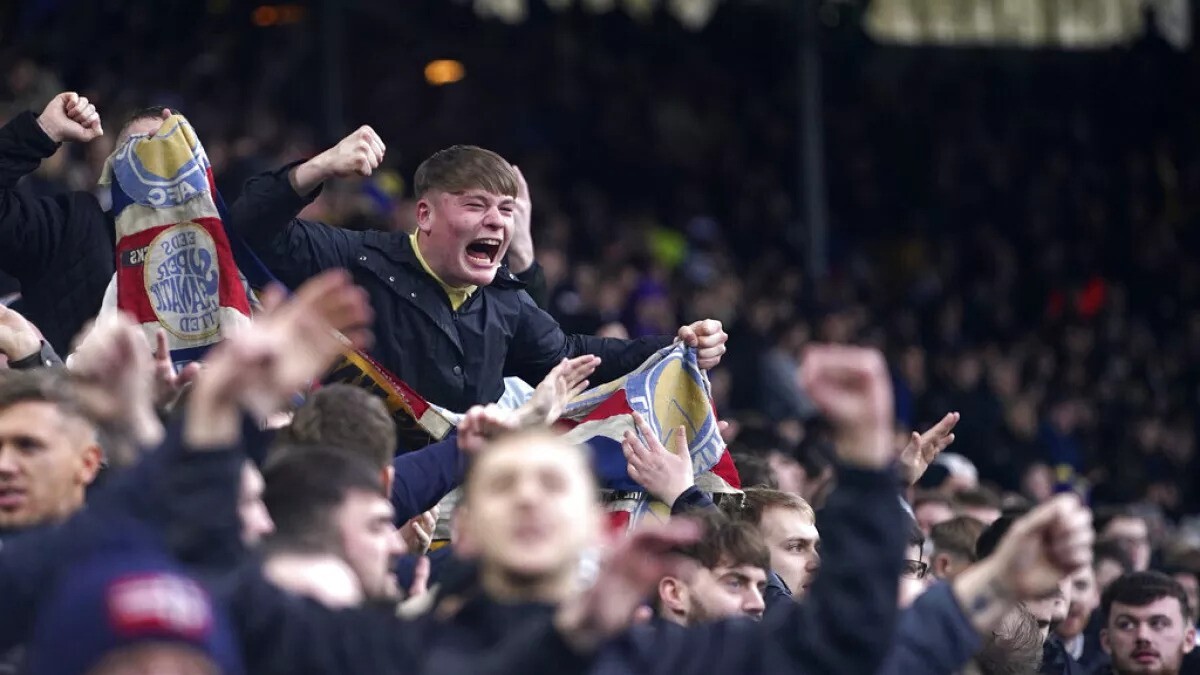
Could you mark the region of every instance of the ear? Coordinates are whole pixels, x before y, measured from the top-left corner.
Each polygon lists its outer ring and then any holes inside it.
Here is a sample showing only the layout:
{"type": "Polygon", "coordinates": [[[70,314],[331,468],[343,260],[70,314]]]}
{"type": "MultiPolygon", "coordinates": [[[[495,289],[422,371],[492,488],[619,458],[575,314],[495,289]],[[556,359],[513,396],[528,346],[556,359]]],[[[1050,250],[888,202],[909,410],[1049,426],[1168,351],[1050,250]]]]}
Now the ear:
{"type": "Polygon", "coordinates": [[[1112,655],[1112,650],[1109,638],[1108,628],[1103,628],[1100,633],[1100,639],[1102,648],[1105,654],[1112,655]]]}
{"type": "Polygon", "coordinates": [[[423,196],[417,203],[416,208],[417,228],[419,233],[429,234],[432,228],[433,208],[433,204],[431,200],[423,196]]]}
{"type": "Polygon", "coordinates": [[[686,587],[678,578],[667,576],[660,580],[658,586],[658,595],[659,603],[662,609],[663,618],[678,617],[686,616],[688,605],[688,593],[686,587]]]}
{"type": "Polygon", "coordinates": [[[935,577],[939,579],[946,579],[949,573],[953,563],[947,554],[939,553],[934,556],[931,566],[935,577]]]}
{"type": "Polygon", "coordinates": [[[82,452],[76,478],[80,485],[86,486],[90,485],[95,480],[101,465],[103,458],[103,453],[98,444],[92,443],[87,446],[82,452]]]}
{"type": "Polygon", "coordinates": [[[392,488],[394,484],[394,480],[395,470],[393,465],[390,464],[382,470],[382,480],[384,496],[390,499],[392,488]]]}
{"type": "Polygon", "coordinates": [[[1185,632],[1183,648],[1183,653],[1186,654],[1190,653],[1195,648],[1196,638],[1196,628],[1190,624],[1185,632]]]}

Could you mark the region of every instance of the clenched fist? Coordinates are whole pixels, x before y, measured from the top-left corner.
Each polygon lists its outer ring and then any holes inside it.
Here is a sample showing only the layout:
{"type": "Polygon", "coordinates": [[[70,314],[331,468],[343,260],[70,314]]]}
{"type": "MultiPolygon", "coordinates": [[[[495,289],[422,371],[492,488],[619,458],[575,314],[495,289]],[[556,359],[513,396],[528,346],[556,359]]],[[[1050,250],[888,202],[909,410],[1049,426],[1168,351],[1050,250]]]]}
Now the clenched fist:
{"type": "Polygon", "coordinates": [[[40,127],[55,143],[70,141],[86,143],[104,134],[101,119],[95,107],[88,99],[73,92],[63,92],[54,97],[37,119],[40,127]]]}
{"type": "Polygon", "coordinates": [[[811,345],[806,349],[800,369],[801,379],[805,390],[834,428],[838,458],[844,463],[865,468],[880,469],[888,466],[896,459],[896,451],[892,444],[894,421],[894,402],[891,382],[882,353],[872,349],[834,345],[811,345]]]}
{"type": "Polygon", "coordinates": [[[386,148],[379,136],[370,126],[364,125],[344,138],[335,145],[291,171],[289,178],[293,188],[299,195],[307,195],[327,179],[354,175],[369,176],[382,163],[386,148]]]}

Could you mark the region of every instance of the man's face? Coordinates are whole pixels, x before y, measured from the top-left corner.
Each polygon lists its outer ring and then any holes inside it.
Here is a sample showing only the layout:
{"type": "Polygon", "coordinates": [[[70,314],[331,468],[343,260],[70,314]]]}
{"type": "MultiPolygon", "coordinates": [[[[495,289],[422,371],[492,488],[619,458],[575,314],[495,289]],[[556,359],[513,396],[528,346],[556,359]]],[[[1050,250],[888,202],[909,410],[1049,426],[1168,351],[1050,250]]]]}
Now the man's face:
{"type": "Polygon", "coordinates": [[[123,649],[110,654],[88,672],[88,675],[146,675],[152,673],[176,675],[216,675],[220,669],[205,655],[193,648],[181,645],[163,642],[164,643],[151,643],[123,649]]]}
{"type": "Polygon", "coordinates": [[[122,130],[118,136],[116,147],[120,147],[127,140],[131,137],[137,135],[151,135],[156,134],[161,127],[164,120],[171,115],[170,110],[164,110],[162,118],[143,118],[132,121],[122,130]]]}
{"type": "Polygon", "coordinates": [[[582,451],[557,439],[534,436],[501,440],[477,458],[466,487],[467,502],[464,511],[458,514],[463,539],[480,558],[484,572],[531,582],[573,578],[583,553],[598,544],[602,517],[589,467],[582,451]]]}
{"type": "Polygon", "coordinates": [[[22,528],[54,522],[65,518],[82,506],[85,488],[95,478],[100,462],[100,451],[95,442],[94,433],[84,421],[60,414],[54,403],[32,401],[19,403],[0,411],[0,529],[22,528]]]}
{"type": "Polygon", "coordinates": [[[1194,624],[1200,621],[1200,583],[1195,575],[1190,573],[1182,572],[1173,574],[1172,578],[1182,586],[1188,598],[1190,614],[1190,620],[1194,624]]]}
{"type": "Polygon", "coordinates": [[[392,560],[405,552],[401,540],[397,535],[393,522],[393,510],[389,501],[379,493],[355,490],[348,494],[334,516],[340,534],[344,558],[360,579],[364,595],[369,599],[388,600],[398,597],[397,583],[392,570],[392,560]]]}
{"type": "Polygon", "coordinates": [[[1083,633],[1092,614],[1100,604],[1100,594],[1096,584],[1095,575],[1092,569],[1088,566],[1078,571],[1068,579],[1070,586],[1067,616],[1056,628],[1057,634],[1065,640],[1071,640],[1083,633]]]}
{"type": "Polygon", "coordinates": [[[1127,553],[1133,561],[1133,571],[1145,571],[1149,568],[1151,553],[1148,529],[1144,519],[1131,517],[1116,517],[1109,523],[1102,534],[1102,539],[1117,542],[1127,553]]]}
{"type": "Polygon", "coordinates": [[[509,245],[514,225],[515,198],[505,195],[499,195],[480,189],[473,189],[460,193],[432,192],[418,202],[417,211],[421,253],[429,266],[445,283],[454,286],[486,286],[492,282],[509,245]]]}
{"type": "Polygon", "coordinates": [[[765,610],[764,592],[766,587],[766,571],[756,566],[745,564],[721,564],[711,570],[698,565],[686,581],[682,599],[684,607],[684,624],[691,626],[731,617],[744,616],[757,620],[761,619],[765,610]]]}
{"type": "Polygon", "coordinates": [[[264,536],[274,531],[274,524],[263,501],[264,482],[261,474],[254,464],[248,461],[243,464],[238,506],[240,519],[242,526],[242,542],[249,547],[256,546],[264,536]]]}
{"type": "Polygon", "coordinates": [[[899,580],[898,604],[899,608],[907,608],[927,589],[927,566],[926,572],[922,573],[918,569],[924,561],[922,556],[923,552],[920,546],[911,545],[906,548],[905,567],[899,580]]]}
{"type": "Polygon", "coordinates": [[[1164,597],[1142,607],[1133,607],[1114,602],[1111,607],[1106,627],[1101,634],[1102,647],[1111,655],[1114,671],[1120,675],[1176,675],[1179,671],[1183,658],[1194,646],[1195,630],[1184,617],[1178,598],[1164,597]]]}
{"type": "Polygon", "coordinates": [[[950,505],[942,502],[931,501],[920,504],[914,512],[918,526],[926,537],[930,536],[931,531],[934,526],[953,519],[955,515],[950,505]]]}
{"type": "Polygon", "coordinates": [[[805,594],[815,577],[820,564],[820,556],[818,551],[819,535],[814,523],[805,514],[790,508],[771,507],[764,511],[759,526],[771,554],[771,568],[784,582],[797,598],[805,594]]]}

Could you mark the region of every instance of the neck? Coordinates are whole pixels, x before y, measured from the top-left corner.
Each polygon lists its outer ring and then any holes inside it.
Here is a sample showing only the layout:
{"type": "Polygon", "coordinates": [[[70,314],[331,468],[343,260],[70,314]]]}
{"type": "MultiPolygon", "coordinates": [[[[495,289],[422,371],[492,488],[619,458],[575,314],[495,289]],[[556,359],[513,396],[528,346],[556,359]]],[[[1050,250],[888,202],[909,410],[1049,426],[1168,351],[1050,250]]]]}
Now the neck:
{"type": "Polygon", "coordinates": [[[575,583],[575,572],[573,568],[536,577],[523,577],[492,566],[484,565],[481,570],[480,582],[485,592],[492,600],[510,603],[532,602],[555,605],[565,600],[571,592],[575,583]]]}

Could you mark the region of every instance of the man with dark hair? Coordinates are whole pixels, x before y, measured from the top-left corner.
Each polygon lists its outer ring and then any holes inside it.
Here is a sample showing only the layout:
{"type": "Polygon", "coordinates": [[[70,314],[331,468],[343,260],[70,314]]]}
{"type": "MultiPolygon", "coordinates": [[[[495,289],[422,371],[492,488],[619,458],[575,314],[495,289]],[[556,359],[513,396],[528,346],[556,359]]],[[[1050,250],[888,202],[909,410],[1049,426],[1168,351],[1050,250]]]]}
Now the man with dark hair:
{"type": "MultiPolygon", "coordinates": [[[[323,269],[345,267],[371,296],[379,339],[370,354],[384,367],[431,402],[457,412],[500,399],[506,375],[537,383],[562,359],[591,353],[602,358],[595,380],[606,383],[630,372],[658,349],[671,343],[670,335],[627,340],[565,334],[553,318],[537,307],[504,262],[516,229],[525,229],[531,206],[522,175],[496,153],[474,146],[454,146],[437,152],[418,167],[415,178],[417,230],[414,234],[349,231],[295,218],[330,174],[324,165],[341,152],[367,148],[373,156],[357,170],[367,176],[383,157],[383,143],[350,137],[314,159],[251,179],[232,211],[233,227],[285,285],[294,286],[323,269]]],[[[680,328],[677,336],[697,348],[701,368],[715,367],[725,350],[726,335],[717,321],[703,321],[680,328]]]]}
{"type": "Polygon", "coordinates": [[[102,455],[95,426],[86,415],[66,373],[60,370],[40,369],[31,371],[11,371],[0,373],[0,546],[4,538],[22,530],[63,520],[83,507],[86,489],[96,477],[101,465],[102,455]]]}
{"type": "Polygon", "coordinates": [[[263,499],[275,525],[275,532],[266,541],[267,573],[292,565],[297,557],[302,560],[332,555],[341,559],[353,570],[366,600],[392,603],[400,598],[391,563],[405,551],[394,527],[391,503],[384,497],[381,475],[373,466],[357,456],[338,449],[324,448],[278,448],[264,469],[265,489],[263,499]]]}
{"type": "Polygon", "coordinates": [[[905,557],[900,576],[898,603],[901,608],[909,607],[925,590],[927,586],[926,578],[930,565],[924,560],[924,552],[925,536],[914,520],[909,522],[905,557]]]}
{"type": "Polygon", "coordinates": [[[958,516],[933,527],[930,537],[932,548],[930,555],[930,570],[935,578],[949,581],[977,560],[975,553],[977,540],[986,527],[979,521],[968,516],[958,516]]]}
{"type": "Polygon", "coordinates": [[[1195,646],[1195,627],[1190,623],[1188,601],[1184,589],[1168,576],[1158,572],[1133,572],[1114,581],[1103,595],[1101,605],[1106,621],[1100,636],[1103,648],[1112,658],[1111,672],[1115,675],[1151,674],[1156,675],[1179,675],[1184,658],[1195,646]]]}
{"type": "Polygon", "coordinates": [[[766,600],[768,605],[772,604],[771,589],[778,589],[778,596],[800,598],[805,594],[815,579],[820,565],[819,543],[820,539],[813,508],[800,497],[791,493],[759,487],[745,488],[740,508],[733,509],[733,515],[750,523],[758,528],[770,552],[770,570],[766,600]]]}
{"type": "Polygon", "coordinates": [[[764,594],[771,555],[764,544],[761,533],[747,521],[730,520],[719,514],[711,513],[704,518],[705,530],[698,542],[681,549],[681,554],[690,561],[683,565],[678,573],[663,577],[658,583],[656,599],[660,617],[684,627],[731,617],[744,616],[757,620],[762,618],[765,608],[764,594]]]}
{"type": "Polygon", "coordinates": [[[389,466],[396,452],[397,434],[394,420],[380,398],[361,388],[343,384],[330,384],[309,395],[302,406],[296,410],[290,425],[280,432],[280,442],[304,445],[325,445],[337,447],[360,455],[373,466],[389,466]]]}

